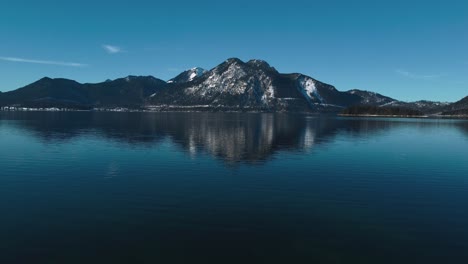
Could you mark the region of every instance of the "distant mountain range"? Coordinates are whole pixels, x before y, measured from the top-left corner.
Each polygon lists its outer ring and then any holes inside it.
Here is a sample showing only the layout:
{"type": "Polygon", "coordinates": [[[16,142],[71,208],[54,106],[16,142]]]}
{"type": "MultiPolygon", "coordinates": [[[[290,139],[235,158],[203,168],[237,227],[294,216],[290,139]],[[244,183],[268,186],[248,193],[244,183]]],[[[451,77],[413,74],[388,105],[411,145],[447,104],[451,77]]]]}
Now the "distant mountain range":
{"type": "Polygon", "coordinates": [[[35,108],[52,107],[78,109],[109,108],[121,107],[135,109],[145,109],[157,111],[178,110],[241,111],[268,111],[321,112],[339,112],[348,107],[359,105],[382,107],[402,107],[427,113],[458,114],[468,113],[468,97],[454,103],[430,102],[432,101],[403,102],[377,93],[359,90],[339,91],[333,86],[299,73],[286,74],[280,73],[263,60],[252,60],[245,62],[232,57],[209,71],[199,68],[193,68],[183,72],[167,82],[151,76],[133,76],[92,84],[82,84],[72,80],[44,78],[26,86],[10,92],[0,93],[0,106],[35,108]]]}

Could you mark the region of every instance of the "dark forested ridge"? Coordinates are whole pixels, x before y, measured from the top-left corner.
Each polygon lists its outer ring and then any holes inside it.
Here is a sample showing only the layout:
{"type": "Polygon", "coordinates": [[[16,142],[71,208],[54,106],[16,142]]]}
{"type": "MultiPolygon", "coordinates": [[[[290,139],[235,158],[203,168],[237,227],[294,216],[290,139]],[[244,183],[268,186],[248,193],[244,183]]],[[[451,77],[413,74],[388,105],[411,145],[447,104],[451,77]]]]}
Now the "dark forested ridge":
{"type": "Polygon", "coordinates": [[[362,105],[360,106],[353,106],[346,109],[341,112],[342,115],[363,116],[367,115],[390,116],[422,116],[425,114],[420,111],[412,109],[400,107],[382,107],[367,105],[362,105]]]}
{"type": "Polygon", "coordinates": [[[460,116],[460,115],[464,116],[468,116],[468,96],[456,102],[447,106],[442,113],[442,115],[447,115],[460,116]]]}
{"type": "Polygon", "coordinates": [[[150,76],[129,76],[127,77],[95,84],[82,84],[72,80],[58,78],[54,79],[45,77],[29,85],[14,91],[4,93],[0,95],[0,106],[15,106],[36,108],[37,107],[52,107],[78,109],[90,109],[96,107],[123,107],[138,108],[144,105],[146,100],[155,92],[166,85],[166,82],[150,76]]]}
{"type": "Polygon", "coordinates": [[[443,112],[442,115],[449,116],[468,116],[468,108],[464,109],[462,109],[450,111],[443,112]]]}

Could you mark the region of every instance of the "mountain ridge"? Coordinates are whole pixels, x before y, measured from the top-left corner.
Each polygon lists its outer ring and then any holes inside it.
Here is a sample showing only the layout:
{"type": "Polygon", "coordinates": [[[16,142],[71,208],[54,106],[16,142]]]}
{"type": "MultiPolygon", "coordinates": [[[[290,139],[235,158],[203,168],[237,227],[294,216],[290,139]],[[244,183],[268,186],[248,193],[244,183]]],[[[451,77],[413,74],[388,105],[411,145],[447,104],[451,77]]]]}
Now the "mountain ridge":
{"type": "MultiPolygon", "coordinates": [[[[257,111],[282,112],[286,111],[299,112],[339,112],[346,108],[358,105],[402,107],[429,113],[435,113],[453,111],[468,108],[468,103],[456,102],[452,104],[427,101],[403,102],[390,97],[369,91],[355,89],[347,91],[339,91],[333,86],[301,73],[280,73],[266,61],[255,59],[245,62],[237,58],[229,58],[210,70],[197,67],[185,71],[166,82],[152,76],[129,76],[97,83],[80,83],[70,79],[44,77],[37,81],[13,91],[0,93],[0,106],[35,107],[55,107],[84,109],[122,107],[152,110],[204,109],[209,110],[257,111]]],[[[468,101],[468,97],[461,100],[468,101]]]]}

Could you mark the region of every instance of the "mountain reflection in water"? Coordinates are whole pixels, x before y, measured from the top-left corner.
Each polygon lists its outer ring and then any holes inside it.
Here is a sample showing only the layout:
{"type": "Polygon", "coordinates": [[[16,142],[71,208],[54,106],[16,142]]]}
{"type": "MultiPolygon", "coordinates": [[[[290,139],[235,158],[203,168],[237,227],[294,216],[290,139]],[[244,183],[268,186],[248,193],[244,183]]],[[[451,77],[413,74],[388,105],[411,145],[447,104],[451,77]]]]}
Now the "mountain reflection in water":
{"type": "Polygon", "coordinates": [[[5,112],[0,114],[0,118],[4,120],[22,120],[12,125],[26,131],[44,143],[55,144],[62,142],[71,141],[78,137],[91,135],[100,137],[123,144],[150,148],[167,140],[181,147],[183,151],[195,156],[202,153],[207,153],[221,159],[229,164],[241,162],[250,163],[262,162],[270,159],[278,152],[284,151],[293,152],[310,151],[321,145],[334,140],[336,135],[343,134],[353,137],[357,140],[367,140],[372,136],[402,126],[410,126],[420,129],[432,129],[436,126],[446,126],[455,128],[468,136],[468,122],[453,120],[440,120],[435,125],[433,120],[417,119],[384,119],[378,118],[368,119],[302,115],[298,114],[240,113],[128,113],[94,112],[5,112]]]}
{"type": "Polygon", "coordinates": [[[293,114],[221,113],[4,112],[0,112],[0,263],[292,263],[466,263],[468,258],[468,182],[465,177],[468,173],[468,122],[463,120],[362,118],[347,118],[293,114]]]}

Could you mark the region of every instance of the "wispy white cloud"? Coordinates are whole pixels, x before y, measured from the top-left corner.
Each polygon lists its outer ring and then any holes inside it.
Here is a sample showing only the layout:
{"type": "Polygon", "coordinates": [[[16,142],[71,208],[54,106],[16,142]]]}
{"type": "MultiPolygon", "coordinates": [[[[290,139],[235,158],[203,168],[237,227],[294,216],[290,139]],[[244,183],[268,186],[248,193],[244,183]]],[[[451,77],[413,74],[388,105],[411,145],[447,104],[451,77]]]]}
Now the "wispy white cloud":
{"type": "Polygon", "coordinates": [[[55,65],[60,66],[79,67],[84,67],[88,65],[86,64],[79,63],[73,62],[65,62],[57,61],[41,60],[29,59],[14,57],[0,57],[0,60],[12,62],[31,63],[38,64],[55,65]]]}
{"type": "Polygon", "coordinates": [[[111,45],[106,44],[101,46],[103,47],[103,48],[107,53],[112,54],[121,53],[125,51],[121,48],[122,47],[111,45]]]}
{"type": "Polygon", "coordinates": [[[436,79],[441,77],[445,75],[443,74],[433,74],[429,75],[423,74],[416,74],[405,70],[397,69],[395,72],[400,75],[408,78],[417,79],[427,80],[436,79]]]}

